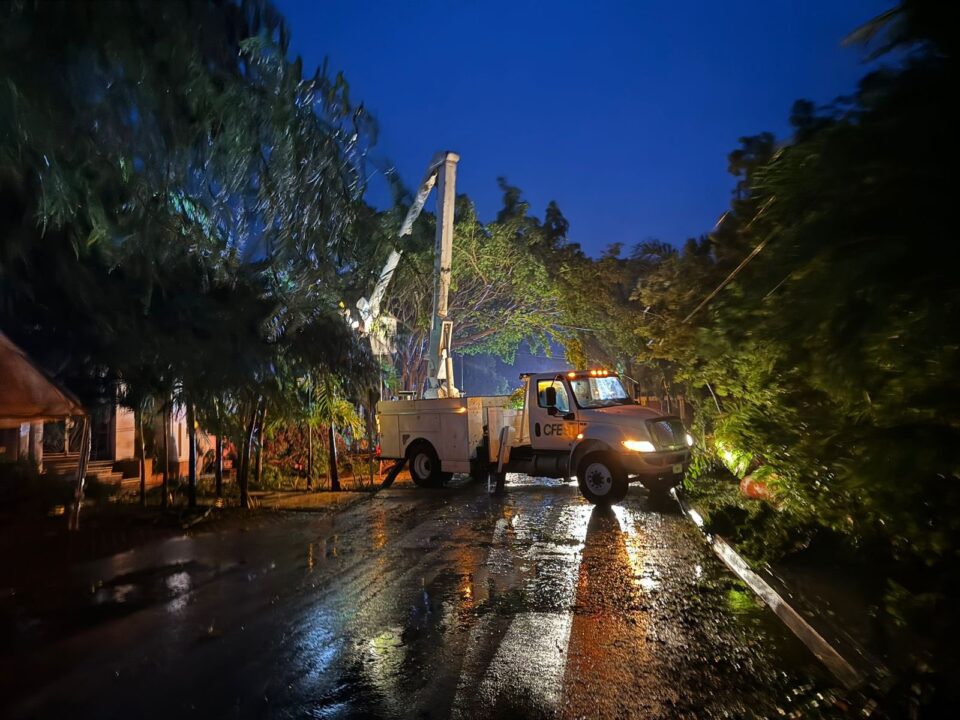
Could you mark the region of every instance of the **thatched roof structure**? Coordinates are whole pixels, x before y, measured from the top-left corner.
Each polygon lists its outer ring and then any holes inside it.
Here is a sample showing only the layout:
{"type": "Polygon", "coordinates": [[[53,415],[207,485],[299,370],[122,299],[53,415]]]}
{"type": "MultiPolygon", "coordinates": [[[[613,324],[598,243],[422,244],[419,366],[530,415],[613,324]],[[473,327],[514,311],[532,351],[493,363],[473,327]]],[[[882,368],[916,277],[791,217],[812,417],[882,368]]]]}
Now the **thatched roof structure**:
{"type": "Polygon", "coordinates": [[[31,361],[24,352],[0,332],[0,428],[18,427],[22,423],[60,419],[71,416],[78,416],[87,414],[75,396],[60,387],[31,361]]]}

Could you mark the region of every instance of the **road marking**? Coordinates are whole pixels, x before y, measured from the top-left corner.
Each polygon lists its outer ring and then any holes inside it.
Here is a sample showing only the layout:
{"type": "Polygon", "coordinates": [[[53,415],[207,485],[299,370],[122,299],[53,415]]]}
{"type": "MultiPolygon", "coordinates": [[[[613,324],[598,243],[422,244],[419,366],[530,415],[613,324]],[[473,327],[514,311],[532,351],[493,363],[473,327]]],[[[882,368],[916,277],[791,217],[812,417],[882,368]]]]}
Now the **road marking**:
{"type": "MultiPolygon", "coordinates": [[[[559,611],[526,611],[517,614],[504,625],[504,618],[493,614],[485,616],[472,627],[467,641],[456,692],[451,710],[451,717],[460,720],[478,716],[496,706],[500,697],[524,697],[540,708],[559,708],[562,700],[573,613],[568,609],[574,602],[580,560],[591,508],[586,505],[564,509],[564,514],[573,513],[573,518],[557,518],[557,524],[566,528],[582,543],[575,553],[571,551],[569,581],[558,604],[566,609],[559,611]]],[[[491,585],[500,587],[499,592],[524,585],[524,575],[535,565],[536,558],[529,556],[543,550],[541,541],[515,555],[516,542],[528,539],[527,524],[521,521],[521,508],[514,508],[510,517],[497,518],[484,565],[492,579],[491,585]]]]}
{"type": "Polygon", "coordinates": [[[535,707],[554,709],[560,707],[572,617],[571,613],[527,612],[518,615],[511,621],[500,639],[492,659],[484,667],[484,651],[489,649],[489,642],[497,632],[497,617],[489,617],[476,624],[471,632],[450,717],[458,720],[481,716],[498,705],[498,699],[503,696],[521,697],[535,707]]]}

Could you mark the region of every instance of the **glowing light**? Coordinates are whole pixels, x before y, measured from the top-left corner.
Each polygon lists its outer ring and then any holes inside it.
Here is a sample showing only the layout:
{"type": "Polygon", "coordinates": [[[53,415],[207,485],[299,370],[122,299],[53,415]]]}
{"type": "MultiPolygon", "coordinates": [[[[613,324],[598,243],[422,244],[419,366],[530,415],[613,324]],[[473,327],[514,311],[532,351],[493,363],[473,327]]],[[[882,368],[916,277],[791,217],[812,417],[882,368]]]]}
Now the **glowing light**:
{"type": "Polygon", "coordinates": [[[578,440],[584,438],[584,434],[582,433],[578,433],[576,437],[578,440]]]}
{"type": "Polygon", "coordinates": [[[692,447],[694,444],[694,440],[693,436],[688,433],[688,434],[685,435],[685,439],[688,446],[692,447]]]}
{"type": "Polygon", "coordinates": [[[628,450],[638,452],[655,452],[656,450],[655,446],[649,441],[644,440],[640,441],[634,440],[626,440],[621,444],[628,450]]]}
{"type": "Polygon", "coordinates": [[[702,517],[696,510],[692,508],[688,510],[688,515],[691,519],[698,527],[703,528],[705,523],[702,517]]]}
{"type": "Polygon", "coordinates": [[[576,376],[576,372],[575,372],[572,371],[567,373],[567,377],[569,378],[573,378],[576,376]]]}

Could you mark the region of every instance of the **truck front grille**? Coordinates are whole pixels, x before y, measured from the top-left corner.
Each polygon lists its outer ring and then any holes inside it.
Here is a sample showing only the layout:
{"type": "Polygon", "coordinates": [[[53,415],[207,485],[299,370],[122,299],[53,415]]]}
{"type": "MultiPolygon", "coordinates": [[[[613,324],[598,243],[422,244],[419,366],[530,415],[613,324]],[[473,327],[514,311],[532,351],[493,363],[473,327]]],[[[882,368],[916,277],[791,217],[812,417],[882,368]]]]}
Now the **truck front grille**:
{"type": "Polygon", "coordinates": [[[647,462],[653,465],[661,467],[666,467],[685,462],[688,460],[688,451],[681,451],[662,454],[651,454],[647,456],[647,462]]]}

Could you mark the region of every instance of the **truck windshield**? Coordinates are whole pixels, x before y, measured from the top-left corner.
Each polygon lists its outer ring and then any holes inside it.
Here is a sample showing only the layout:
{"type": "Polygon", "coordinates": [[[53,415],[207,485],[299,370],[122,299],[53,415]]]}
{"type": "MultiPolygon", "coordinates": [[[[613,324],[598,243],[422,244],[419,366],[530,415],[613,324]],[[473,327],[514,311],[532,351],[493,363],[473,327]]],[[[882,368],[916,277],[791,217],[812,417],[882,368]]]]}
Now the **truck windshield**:
{"type": "Polygon", "coordinates": [[[578,378],[571,381],[571,387],[580,408],[596,408],[617,405],[632,404],[618,377],[613,376],[605,377],[590,377],[578,378]]]}

